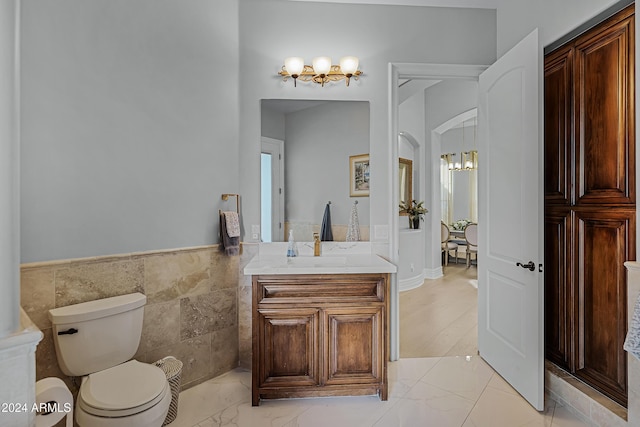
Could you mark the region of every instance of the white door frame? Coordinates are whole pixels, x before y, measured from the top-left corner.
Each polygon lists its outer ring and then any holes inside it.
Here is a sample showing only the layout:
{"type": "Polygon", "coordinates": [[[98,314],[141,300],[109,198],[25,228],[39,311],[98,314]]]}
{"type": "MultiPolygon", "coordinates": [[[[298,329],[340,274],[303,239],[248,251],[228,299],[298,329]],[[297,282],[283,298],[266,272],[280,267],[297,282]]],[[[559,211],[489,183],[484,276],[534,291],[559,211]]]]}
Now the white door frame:
{"type": "MultiPolygon", "coordinates": [[[[448,79],[477,81],[479,76],[489,66],[481,65],[438,64],[411,63],[389,63],[389,75],[388,88],[389,92],[388,119],[389,162],[391,183],[391,189],[389,201],[390,233],[390,253],[391,261],[397,264],[398,260],[399,240],[399,227],[397,211],[395,200],[399,198],[398,177],[398,151],[397,136],[399,132],[398,114],[399,86],[399,79],[418,79],[441,80],[448,79]]],[[[390,360],[399,360],[399,291],[395,274],[391,284],[390,309],[390,360]]],[[[439,185],[436,189],[432,188],[431,195],[432,200],[427,201],[427,205],[431,204],[430,215],[425,216],[425,241],[431,241],[433,236],[440,236],[440,214],[439,185]],[[438,198],[434,204],[433,197],[438,198]]],[[[439,171],[440,147],[434,147],[432,143],[430,147],[425,147],[425,159],[420,159],[426,173],[431,174],[432,182],[439,182],[439,171]],[[434,168],[434,160],[439,164],[434,168]]]]}
{"type": "MultiPolygon", "coordinates": [[[[284,199],[286,190],[284,186],[284,141],[266,137],[261,137],[261,153],[278,154],[278,159],[272,158],[272,216],[271,233],[273,242],[280,241],[284,241],[284,199]],[[277,169],[273,167],[274,160],[278,165],[277,169]],[[279,224],[278,228],[275,224],[279,224]]],[[[263,223],[260,227],[264,227],[263,223]]]]}

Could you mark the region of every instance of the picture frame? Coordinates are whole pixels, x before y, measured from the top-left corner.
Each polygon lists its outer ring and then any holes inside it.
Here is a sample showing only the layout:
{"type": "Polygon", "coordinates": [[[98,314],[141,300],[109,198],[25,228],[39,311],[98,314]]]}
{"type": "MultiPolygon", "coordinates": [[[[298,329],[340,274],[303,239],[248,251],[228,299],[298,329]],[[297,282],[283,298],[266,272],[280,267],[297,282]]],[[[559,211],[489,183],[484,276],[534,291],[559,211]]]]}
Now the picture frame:
{"type": "Polygon", "coordinates": [[[349,156],[350,172],[350,197],[369,197],[370,193],[370,173],[369,154],[362,154],[358,155],[349,156]]]}
{"type": "MultiPolygon", "coordinates": [[[[399,158],[399,201],[407,203],[411,201],[413,197],[412,192],[412,182],[413,172],[412,163],[413,163],[411,159],[399,158]]],[[[404,210],[400,209],[399,213],[401,216],[405,216],[409,214],[404,210]]]]}

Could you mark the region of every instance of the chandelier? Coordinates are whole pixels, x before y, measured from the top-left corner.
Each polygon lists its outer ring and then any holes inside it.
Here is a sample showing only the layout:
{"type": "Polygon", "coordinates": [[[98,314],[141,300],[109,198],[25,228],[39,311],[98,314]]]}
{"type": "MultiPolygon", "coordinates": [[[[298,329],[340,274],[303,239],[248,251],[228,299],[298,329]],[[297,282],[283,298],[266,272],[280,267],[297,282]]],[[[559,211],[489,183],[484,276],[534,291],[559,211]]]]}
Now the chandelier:
{"type": "Polygon", "coordinates": [[[297,85],[297,81],[312,82],[319,84],[324,87],[325,83],[346,80],[346,86],[349,86],[350,79],[358,80],[362,72],[358,70],[359,61],[357,57],[351,56],[347,56],[340,59],[339,65],[333,65],[330,57],[323,56],[314,58],[311,65],[304,65],[304,59],[300,57],[289,57],[285,59],[282,69],[278,74],[282,76],[284,81],[287,81],[289,77],[293,78],[295,88],[297,85]]]}
{"type": "MultiPolygon", "coordinates": [[[[460,161],[455,162],[453,158],[457,153],[446,153],[441,155],[442,160],[446,161],[448,169],[452,171],[476,170],[478,166],[478,151],[474,149],[475,150],[463,151],[460,154],[460,161]]],[[[474,133],[473,144],[475,147],[476,139],[476,119],[474,116],[474,133]]],[[[465,139],[464,134],[464,123],[463,121],[462,132],[462,144],[463,148],[465,139]]]]}

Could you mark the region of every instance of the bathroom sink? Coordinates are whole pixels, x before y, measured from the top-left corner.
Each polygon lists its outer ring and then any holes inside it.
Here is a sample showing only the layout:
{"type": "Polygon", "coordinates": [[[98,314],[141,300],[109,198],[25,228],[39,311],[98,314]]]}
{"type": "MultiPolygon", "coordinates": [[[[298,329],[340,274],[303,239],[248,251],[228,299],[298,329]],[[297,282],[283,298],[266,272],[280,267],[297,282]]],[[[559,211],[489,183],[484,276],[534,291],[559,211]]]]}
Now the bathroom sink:
{"type": "Polygon", "coordinates": [[[287,258],[287,265],[294,267],[320,267],[341,266],[346,265],[346,257],[335,256],[319,257],[305,256],[303,257],[295,257],[287,258]]]}

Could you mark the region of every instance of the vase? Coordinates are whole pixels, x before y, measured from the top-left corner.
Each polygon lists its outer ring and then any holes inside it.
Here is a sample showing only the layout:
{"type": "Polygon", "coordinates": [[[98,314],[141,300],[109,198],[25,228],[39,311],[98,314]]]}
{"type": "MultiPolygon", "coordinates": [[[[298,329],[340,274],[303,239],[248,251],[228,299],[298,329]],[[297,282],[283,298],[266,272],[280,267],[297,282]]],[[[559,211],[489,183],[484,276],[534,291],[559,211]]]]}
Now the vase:
{"type": "Polygon", "coordinates": [[[416,229],[420,229],[420,217],[418,216],[416,216],[412,218],[411,222],[413,223],[413,227],[411,228],[418,230],[416,229]]]}

